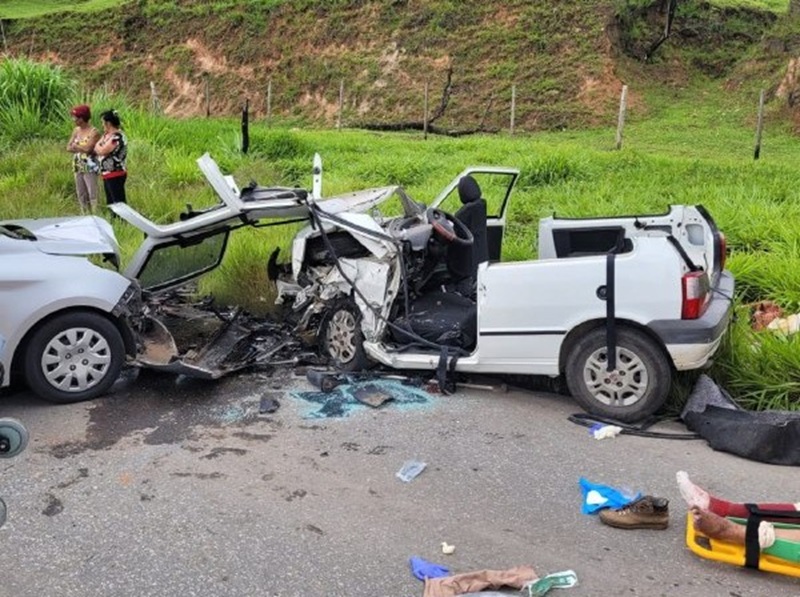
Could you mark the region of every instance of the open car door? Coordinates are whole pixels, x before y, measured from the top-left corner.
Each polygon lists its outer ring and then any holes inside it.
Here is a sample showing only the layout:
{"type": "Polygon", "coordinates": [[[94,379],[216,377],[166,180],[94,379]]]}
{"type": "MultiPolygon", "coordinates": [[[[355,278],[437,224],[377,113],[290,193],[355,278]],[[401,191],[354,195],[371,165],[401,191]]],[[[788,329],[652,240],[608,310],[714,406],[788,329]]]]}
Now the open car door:
{"type": "Polygon", "coordinates": [[[224,256],[230,231],[246,225],[258,226],[281,224],[305,219],[309,212],[307,190],[280,187],[270,188],[252,186],[240,191],[231,177],[224,176],[212,158],[206,154],[197,160],[199,167],[219,198],[218,203],[200,211],[188,210],[180,215],[180,220],[171,224],[159,225],[145,217],[128,204],[114,203],[109,207],[115,214],[143,232],[145,237],[124,272],[127,277],[138,280],[144,290],[156,292],[176,287],[217,267],[224,256]],[[277,220],[263,224],[264,219],[277,220]]]}
{"type": "Polygon", "coordinates": [[[430,206],[455,215],[462,205],[458,192],[458,183],[462,177],[469,175],[473,177],[480,187],[482,196],[487,204],[487,238],[489,257],[490,261],[499,261],[501,257],[508,205],[513,188],[519,175],[519,170],[511,168],[495,167],[469,167],[459,174],[433,201],[430,206]]]}

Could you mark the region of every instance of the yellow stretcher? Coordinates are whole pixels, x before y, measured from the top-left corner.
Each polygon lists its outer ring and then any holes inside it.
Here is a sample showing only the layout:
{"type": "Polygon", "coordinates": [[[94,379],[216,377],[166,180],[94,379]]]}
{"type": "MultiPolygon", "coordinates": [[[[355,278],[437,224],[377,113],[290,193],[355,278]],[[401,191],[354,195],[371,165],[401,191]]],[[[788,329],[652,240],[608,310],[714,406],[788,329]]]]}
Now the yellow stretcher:
{"type": "MultiPolygon", "coordinates": [[[[687,546],[696,554],[704,558],[739,566],[746,566],[746,546],[733,544],[706,537],[694,528],[693,519],[690,511],[687,516],[686,539],[687,546]]],[[[761,551],[758,560],[757,569],[764,571],[773,572],[790,576],[800,577],[800,542],[777,539],[772,546],[761,551]]],[[[800,525],[773,522],[776,528],[789,528],[800,529],[800,525]]],[[[747,520],[739,518],[728,518],[739,524],[746,525],[747,520]]]]}

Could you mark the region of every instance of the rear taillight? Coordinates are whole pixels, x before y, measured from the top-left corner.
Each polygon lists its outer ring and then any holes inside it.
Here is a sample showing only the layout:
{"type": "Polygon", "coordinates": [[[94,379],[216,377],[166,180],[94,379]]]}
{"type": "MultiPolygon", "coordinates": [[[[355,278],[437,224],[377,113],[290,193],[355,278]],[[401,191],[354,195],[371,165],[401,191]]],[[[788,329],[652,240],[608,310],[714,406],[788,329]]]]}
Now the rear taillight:
{"type": "Polygon", "coordinates": [[[718,232],[717,237],[717,249],[719,256],[718,263],[719,261],[720,272],[724,270],[726,261],[727,249],[727,245],[725,236],[722,232],[718,232]]]}
{"type": "Polygon", "coordinates": [[[698,319],[704,312],[708,304],[710,284],[707,273],[700,271],[686,273],[682,278],[682,319],[698,319]]]}

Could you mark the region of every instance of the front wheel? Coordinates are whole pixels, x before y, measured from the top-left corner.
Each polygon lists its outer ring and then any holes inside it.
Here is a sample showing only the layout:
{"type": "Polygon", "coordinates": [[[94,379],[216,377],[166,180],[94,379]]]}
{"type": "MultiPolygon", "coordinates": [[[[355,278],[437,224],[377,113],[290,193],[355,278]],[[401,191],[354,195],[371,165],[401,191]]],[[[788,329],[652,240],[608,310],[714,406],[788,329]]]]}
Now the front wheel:
{"type": "Polygon", "coordinates": [[[323,355],[329,357],[337,368],[346,371],[358,371],[366,368],[369,363],[363,347],[363,334],[361,328],[361,313],[353,301],[343,300],[331,307],[323,318],[318,336],[321,351],[323,355]]]}
{"type": "Polygon", "coordinates": [[[633,329],[621,328],[617,330],[616,367],[608,372],[608,352],[605,328],[596,328],[577,341],[568,355],[565,369],[567,385],[574,399],[589,413],[625,422],[635,422],[655,413],[665,402],[669,394],[672,378],[672,371],[665,355],[650,337],[633,329]]]}
{"type": "Polygon", "coordinates": [[[43,399],[58,403],[69,403],[92,399],[106,392],[118,377],[125,359],[125,349],[122,337],[118,329],[111,321],[99,314],[87,311],[74,311],[55,316],[36,330],[30,339],[25,355],[25,378],[30,388],[43,399]]]}

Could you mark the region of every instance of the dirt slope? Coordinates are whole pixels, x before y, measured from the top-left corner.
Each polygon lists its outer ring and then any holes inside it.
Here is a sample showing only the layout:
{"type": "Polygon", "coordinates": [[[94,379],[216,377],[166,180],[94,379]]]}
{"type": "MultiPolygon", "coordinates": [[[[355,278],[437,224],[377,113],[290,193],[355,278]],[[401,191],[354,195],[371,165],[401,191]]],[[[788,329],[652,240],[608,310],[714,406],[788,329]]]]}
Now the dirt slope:
{"type": "MultiPolygon", "coordinates": [[[[422,121],[425,83],[429,84],[430,112],[447,105],[435,124],[446,129],[495,129],[508,127],[513,84],[516,88],[515,125],[521,129],[560,128],[612,121],[622,85],[631,67],[653,81],[689,80],[695,71],[707,76],[724,78],[774,21],[774,16],[762,13],[717,11],[701,3],[694,12],[677,15],[675,35],[643,71],[640,51],[663,29],[664,1],[620,16],[611,1],[561,0],[557,2],[504,1],[498,2],[427,0],[353,0],[196,3],[185,0],[166,2],[139,0],[97,15],[106,24],[88,40],[80,32],[97,18],[73,13],[5,23],[10,53],[48,59],[65,66],[89,88],[105,84],[147,102],[153,80],[162,107],[172,115],[205,114],[208,87],[212,114],[236,114],[247,97],[257,118],[267,112],[329,124],[337,120],[340,85],[344,85],[344,125],[422,121]],[[745,30],[725,26],[741,20],[750,23],[745,30]]],[[[634,91],[629,101],[640,101],[634,91]]]]}

